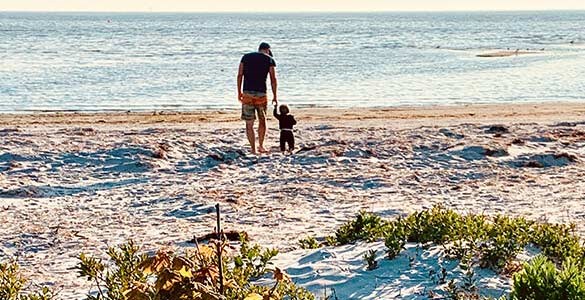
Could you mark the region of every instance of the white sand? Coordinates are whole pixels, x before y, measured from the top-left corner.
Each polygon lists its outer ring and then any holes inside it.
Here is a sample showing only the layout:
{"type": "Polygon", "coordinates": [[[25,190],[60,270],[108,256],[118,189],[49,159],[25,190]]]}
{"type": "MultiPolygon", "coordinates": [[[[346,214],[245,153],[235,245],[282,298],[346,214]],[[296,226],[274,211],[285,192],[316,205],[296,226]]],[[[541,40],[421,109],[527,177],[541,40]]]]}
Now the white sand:
{"type": "MultiPolygon", "coordinates": [[[[393,260],[386,259],[384,242],[376,243],[360,243],[332,248],[328,247],[316,250],[295,250],[280,256],[274,263],[280,266],[286,266],[285,270],[294,282],[310,290],[318,296],[335,295],[340,299],[421,299],[444,299],[449,281],[454,280],[459,284],[466,272],[459,267],[458,261],[446,259],[441,246],[434,246],[426,249],[410,244],[393,260]],[[378,268],[374,270],[368,270],[363,257],[368,250],[377,250],[378,260],[378,268]]],[[[510,292],[510,279],[496,274],[488,269],[475,268],[474,279],[483,296],[497,298],[510,292]]],[[[523,259],[534,257],[534,253],[524,252],[518,258],[523,259]]],[[[262,279],[261,284],[272,284],[272,280],[262,279]]]]}
{"type": "MultiPolygon", "coordinates": [[[[580,234],[585,234],[585,149],[585,104],[556,104],[540,105],[403,108],[379,110],[305,110],[296,113],[299,124],[296,134],[298,146],[312,148],[287,157],[276,152],[277,132],[274,120],[269,121],[268,143],[273,149],[272,155],[248,156],[242,123],[237,120],[237,112],[160,115],[152,116],[143,114],[35,116],[4,116],[0,122],[0,259],[15,258],[36,282],[50,284],[59,289],[64,300],[85,293],[88,284],[73,271],[79,252],[102,253],[106,248],[132,238],[150,249],[163,245],[182,246],[194,236],[210,232],[214,226],[213,204],[222,203],[225,229],[246,230],[254,242],[276,247],[285,252],[295,249],[299,238],[310,235],[326,236],[362,208],[389,217],[404,214],[439,203],[462,212],[502,213],[555,222],[575,222],[580,234]],[[500,135],[488,131],[492,124],[504,124],[511,132],[500,135]]],[[[409,288],[391,287],[387,295],[409,288]]]]}

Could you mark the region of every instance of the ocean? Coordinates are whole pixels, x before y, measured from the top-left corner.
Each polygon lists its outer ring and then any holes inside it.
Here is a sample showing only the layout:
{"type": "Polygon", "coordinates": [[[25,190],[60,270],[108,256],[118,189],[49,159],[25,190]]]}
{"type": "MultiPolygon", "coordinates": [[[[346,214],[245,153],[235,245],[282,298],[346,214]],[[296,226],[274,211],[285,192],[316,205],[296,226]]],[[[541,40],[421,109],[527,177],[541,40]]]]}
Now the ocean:
{"type": "Polygon", "coordinates": [[[377,107],[412,105],[564,101],[585,101],[585,11],[556,11],[550,12],[367,13],[251,14],[91,13],[30,13],[0,12],[0,114],[45,111],[124,111],[231,109],[240,107],[236,97],[236,74],[241,55],[255,50],[261,41],[271,43],[277,64],[280,101],[295,107],[377,107]],[[483,59],[476,55],[507,49],[535,50],[535,54],[483,59]]]}

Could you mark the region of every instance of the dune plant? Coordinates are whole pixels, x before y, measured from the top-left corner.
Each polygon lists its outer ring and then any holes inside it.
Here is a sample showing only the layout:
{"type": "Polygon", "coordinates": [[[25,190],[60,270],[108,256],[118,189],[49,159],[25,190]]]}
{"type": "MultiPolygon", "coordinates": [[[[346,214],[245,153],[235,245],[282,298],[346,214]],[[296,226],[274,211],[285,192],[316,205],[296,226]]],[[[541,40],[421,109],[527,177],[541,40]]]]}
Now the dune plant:
{"type": "Polygon", "coordinates": [[[484,230],[487,234],[485,238],[481,243],[479,247],[479,255],[481,262],[481,266],[485,268],[490,268],[497,271],[502,270],[510,260],[514,258],[530,241],[530,229],[534,222],[530,222],[522,218],[511,218],[503,216],[495,216],[490,223],[486,223],[484,230]]]}
{"type": "Polygon", "coordinates": [[[585,252],[581,241],[575,232],[575,225],[571,224],[567,225],[563,224],[534,224],[531,229],[530,235],[531,237],[531,241],[540,248],[545,256],[557,263],[561,262],[566,258],[573,258],[583,260],[585,252]]]}
{"type": "Polygon", "coordinates": [[[575,262],[573,258],[567,258],[560,269],[552,262],[544,256],[538,256],[529,263],[526,263],[523,270],[514,275],[514,279],[513,290],[510,296],[511,300],[570,300],[585,299],[585,270],[580,262],[575,262]]]}
{"type": "Polygon", "coordinates": [[[317,240],[316,241],[315,237],[310,236],[299,240],[299,245],[301,249],[317,249],[321,247],[321,246],[317,240]]]}
{"type": "Polygon", "coordinates": [[[370,250],[368,250],[364,255],[364,259],[367,265],[367,270],[371,271],[377,269],[378,267],[378,263],[376,259],[377,257],[377,251],[372,249],[370,250]]]}
{"type": "Polygon", "coordinates": [[[51,300],[56,299],[56,293],[47,287],[42,287],[37,291],[30,291],[30,289],[25,293],[25,289],[27,281],[22,275],[19,270],[19,266],[15,263],[4,263],[0,262],[0,299],[5,300],[51,300]]]}
{"type": "Polygon", "coordinates": [[[240,242],[240,248],[239,253],[231,258],[233,261],[235,267],[232,271],[232,279],[236,280],[239,285],[245,285],[249,280],[257,278],[269,272],[273,267],[271,261],[278,253],[278,250],[263,248],[258,245],[250,245],[248,241],[241,235],[240,242]]]}
{"type": "Polygon", "coordinates": [[[461,216],[453,211],[445,209],[441,206],[435,206],[429,210],[424,210],[411,214],[404,220],[408,242],[423,243],[421,244],[432,242],[439,244],[442,244],[452,239],[454,233],[458,231],[462,220],[461,216]]]}
{"type": "Polygon", "coordinates": [[[334,236],[327,238],[328,242],[332,245],[342,245],[352,243],[361,240],[370,242],[381,238],[385,236],[386,227],[389,223],[377,215],[363,211],[360,211],[354,220],[352,220],[343,225],[336,231],[334,236]]]}
{"type": "Polygon", "coordinates": [[[384,239],[385,245],[388,249],[386,251],[388,259],[394,259],[404,248],[406,239],[406,235],[404,223],[400,219],[396,222],[390,223],[388,226],[387,233],[384,239]]]}
{"type": "Polygon", "coordinates": [[[235,255],[229,255],[229,245],[225,242],[214,240],[207,245],[198,246],[194,249],[179,253],[168,250],[160,250],[151,256],[140,252],[138,247],[132,242],[108,250],[109,262],[82,254],[77,268],[81,276],[93,282],[92,292],[87,296],[86,300],[159,300],[178,299],[235,300],[252,299],[275,300],[285,299],[296,300],[313,300],[315,296],[303,289],[296,286],[284,272],[271,266],[270,260],[277,254],[276,250],[262,248],[256,245],[251,246],[242,238],[239,253],[235,255]],[[253,280],[265,275],[272,272],[275,281],[273,286],[262,286],[254,284],[253,280]],[[223,278],[220,275],[219,252],[222,257],[223,278]]]}
{"type": "Polygon", "coordinates": [[[514,277],[514,299],[585,299],[580,293],[582,273],[585,272],[585,250],[580,239],[576,234],[574,225],[540,223],[517,217],[474,215],[462,215],[441,206],[436,206],[430,209],[421,211],[393,220],[385,220],[373,214],[361,211],[354,219],[342,225],[333,236],[329,237],[329,243],[333,245],[341,245],[361,240],[368,241],[384,240],[388,259],[392,259],[399,255],[406,242],[412,242],[423,246],[438,245],[443,246],[448,257],[459,260],[459,265],[465,274],[462,280],[451,282],[451,295],[457,299],[481,299],[474,289],[474,265],[509,274],[522,270],[521,266],[516,260],[517,255],[529,245],[536,247],[541,250],[546,262],[541,259],[525,265],[526,270],[514,277]],[[537,281],[540,274],[542,278],[554,278],[547,281],[537,281]],[[540,298],[533,295],[543,294],[551,298],[540,298]],[[544,289],[552,289],[545,293],[544,289]]]}

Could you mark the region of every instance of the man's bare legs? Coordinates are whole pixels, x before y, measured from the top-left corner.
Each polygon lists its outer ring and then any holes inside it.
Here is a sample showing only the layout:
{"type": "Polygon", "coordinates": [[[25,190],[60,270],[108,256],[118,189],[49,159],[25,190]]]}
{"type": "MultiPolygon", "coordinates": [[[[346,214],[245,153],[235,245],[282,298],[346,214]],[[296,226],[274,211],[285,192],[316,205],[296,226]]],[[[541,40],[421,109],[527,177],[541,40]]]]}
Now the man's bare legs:
{"type": "MultiPolygon", "coordinates": [[[[251,147],[251,150],[252,154],[256,154],[255,140],[254,127],[254,120],[246,120],[246,131],[247,137],[251,147]]],[[[260,142],[260,145],[262,145],[262,142],[260,142]]],[[[263,140],[264,139],[260,140],[263,141],[263,140]]]]}
{"type": "Polygon", "coordinates": [[[262,153],[263,152],[267,152],[267,151],[263,146],[263,144],[266,132],[266,118],[259,118],[259,125],[258,132],[259,144],[258,151],[262,153]]]}

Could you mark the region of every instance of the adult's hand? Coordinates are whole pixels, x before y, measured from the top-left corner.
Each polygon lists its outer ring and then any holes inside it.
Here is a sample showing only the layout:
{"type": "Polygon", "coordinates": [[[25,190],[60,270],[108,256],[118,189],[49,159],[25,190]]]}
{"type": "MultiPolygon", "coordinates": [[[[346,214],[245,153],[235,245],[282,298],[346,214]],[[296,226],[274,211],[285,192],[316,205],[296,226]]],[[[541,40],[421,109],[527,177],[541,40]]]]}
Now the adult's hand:
{"type": "Polygon", "coordinates": [[[243,101],[244,96],[242,92],[238,92],[238,100],[241,104],[243,101]]]}
{"type": "Polygon", "coordinates": [[[272,103],[273,105],[277,105],[278,104],[277,97],[275,96],[272,101],[272,103]]]}

